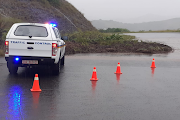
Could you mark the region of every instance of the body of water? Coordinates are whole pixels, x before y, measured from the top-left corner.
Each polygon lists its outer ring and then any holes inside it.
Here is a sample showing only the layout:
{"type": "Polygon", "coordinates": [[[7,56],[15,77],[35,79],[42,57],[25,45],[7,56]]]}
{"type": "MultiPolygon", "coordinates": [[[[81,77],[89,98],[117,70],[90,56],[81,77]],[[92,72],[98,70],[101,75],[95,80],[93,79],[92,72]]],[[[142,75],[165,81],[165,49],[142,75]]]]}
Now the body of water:
{"type": "Polygon", "coordinates": [[[173,52],[168,54],[169,58],[170,57],[180,58],[180,33],[176,32],[178,33],[128,33],[125,35],[131,35],[136,36],[136,39],[146,41],[152,42],[156,42],[168,45],[174,49],[174,51],[173,52]]]}

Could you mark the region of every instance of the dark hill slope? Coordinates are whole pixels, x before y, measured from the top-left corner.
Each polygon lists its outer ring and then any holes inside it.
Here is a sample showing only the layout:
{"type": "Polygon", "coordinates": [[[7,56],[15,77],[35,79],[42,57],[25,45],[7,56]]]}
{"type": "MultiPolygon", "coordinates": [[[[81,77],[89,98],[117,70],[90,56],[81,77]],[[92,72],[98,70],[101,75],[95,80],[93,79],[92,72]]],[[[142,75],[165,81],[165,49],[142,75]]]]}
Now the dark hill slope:
{"type": "Polygon", "coordinates": [[[63,33],[72,32],[79,30],[86,31],[96,30],[86,18],[73,6],[68,2],[65,0],[59,0],[58,4],[52,4],[47,1],[49,0],[0,0],[0,14],[4,16],[9,17],[16,18],[21,20],[24,22],[35,22],[42,23],[49,22],[53,22],[57,23],[58,27],[63,33]]]}

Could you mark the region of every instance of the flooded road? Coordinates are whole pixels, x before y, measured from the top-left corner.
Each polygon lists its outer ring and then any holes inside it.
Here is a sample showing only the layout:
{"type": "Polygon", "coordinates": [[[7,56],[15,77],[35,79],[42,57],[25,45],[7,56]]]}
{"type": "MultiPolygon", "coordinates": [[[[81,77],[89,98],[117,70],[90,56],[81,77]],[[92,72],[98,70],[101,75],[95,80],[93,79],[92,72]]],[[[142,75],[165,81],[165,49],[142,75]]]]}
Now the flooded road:
{"type": "Polygon", "coordinates": [[[167,44],[176,49],[174,52],[167,54],[157,54],[153,55],[135,54],[106,53],[100,54],[79,54],[66,56],[65,61],[65,66],[62,68],[59,76],[53,76],[51,70],[47,68],[30,69],[20,68],[16,76],[9,75],[4,58],[0,58],[0,119],[3,120],[154,120],[152,119],[161,120],[175,120],[179,119],[180,102],[180,58],[179,54],[180,38],[180,33],[154,33],[148,34],[144,33],[132,35],[136,35],[139,39],[151,41],[156,41],[167,44]],[[39,76],[40,87],[43,92],[31,92],[32,85],[36,72],[39,76]],[[94,67],[96,67],[98,81],[94,82],[90,81],[94,67]],[[115,74],[118,61],[121,65],[121,72],[124,74],[118,75],[115,74]],[[157,68],[153,69],[150,68],[153,58],[155,58],[155,63],[157,68]]]}

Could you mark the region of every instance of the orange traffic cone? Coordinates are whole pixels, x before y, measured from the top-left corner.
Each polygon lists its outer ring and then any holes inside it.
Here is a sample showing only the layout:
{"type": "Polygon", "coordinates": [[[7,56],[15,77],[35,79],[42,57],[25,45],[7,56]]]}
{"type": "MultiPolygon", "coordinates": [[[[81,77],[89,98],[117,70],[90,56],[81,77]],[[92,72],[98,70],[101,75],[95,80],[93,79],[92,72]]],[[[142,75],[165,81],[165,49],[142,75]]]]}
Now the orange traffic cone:
{"type": "Polygon", "coordinates": [[[32,89],[29,89],[33,92],[39,92],[43,90],[40,89],[39,82],[38,74],[35,74],[35,76],[32,89]]]}
{"type": "Polygon", "coordinates": [[[98,80],[96,72],[96,67],[94,67],[92,75],[92,78],[89,80],[93,81],[97,81],[98,80]]]}
{"type": "Polygon", "coordinates": [[[153,57],[151,68],[156,68],[155,63],[155,59],[153,57]]]}
{"type": "Polygon", "coordinates": [[[114,73],[117,74],[123,74],[121,72],[120,63],[118,63],[116,72],[114,73]]]}

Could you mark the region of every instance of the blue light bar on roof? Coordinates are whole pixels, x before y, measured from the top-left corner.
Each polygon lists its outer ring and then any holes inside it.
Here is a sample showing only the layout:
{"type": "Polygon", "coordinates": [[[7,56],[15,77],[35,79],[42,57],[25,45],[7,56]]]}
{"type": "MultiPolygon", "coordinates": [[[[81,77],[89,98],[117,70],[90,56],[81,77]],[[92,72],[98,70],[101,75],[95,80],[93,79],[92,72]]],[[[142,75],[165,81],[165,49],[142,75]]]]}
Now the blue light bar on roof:
{"type": "Polygon", "coordinates": [[[49,24],[53,27],[56,27],[57,25],[53,23],[51,23],[49,24]]]}

